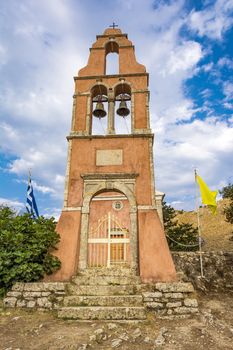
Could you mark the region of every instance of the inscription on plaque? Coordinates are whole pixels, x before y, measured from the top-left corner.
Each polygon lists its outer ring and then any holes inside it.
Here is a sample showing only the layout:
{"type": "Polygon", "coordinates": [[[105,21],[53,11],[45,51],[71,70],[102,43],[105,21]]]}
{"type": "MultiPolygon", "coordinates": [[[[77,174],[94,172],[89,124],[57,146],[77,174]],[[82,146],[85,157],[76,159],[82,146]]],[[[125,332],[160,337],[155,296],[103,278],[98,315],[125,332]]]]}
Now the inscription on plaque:
{"type": "Polygon", "coordinates": [[[122,165],[123,163],[123,151],[120,149],[117,149],[113,150],[97,150],[96,153],[96,165],[98,166],[117,165],[122,165]]]}

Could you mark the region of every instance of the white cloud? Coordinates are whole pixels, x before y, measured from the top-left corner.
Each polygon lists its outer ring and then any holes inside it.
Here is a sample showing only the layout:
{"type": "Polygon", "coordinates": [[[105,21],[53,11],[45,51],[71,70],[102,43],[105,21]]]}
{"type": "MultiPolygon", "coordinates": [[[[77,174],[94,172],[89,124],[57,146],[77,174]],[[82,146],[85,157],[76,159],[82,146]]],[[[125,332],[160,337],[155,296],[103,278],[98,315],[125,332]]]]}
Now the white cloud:
{"type": "Polygon", "coordinates": [[[227,109],[231,109],[229,110],[233,109],[233,103],[232,103],[227,102],[223,103],[223,106],[227,109]]]}
{"type": "Polygon", "coordinates": [[[202,90],[200,94],[201,94],[202,97],[206,98],[210,97],[212,93],[210,89],[209,88],[205,88],[207,89],[202,90]]]}
{"type": "Polygon", "coordinates": [[[233,69],[233,60],[228,58],[229,57],[223,57],[219,59],[217,63],[218,66],[222,67],[226,67],[230,69],[233,69]]]}
{"type": "Polygon", "coordinates": [[[0,43],[0,69],[2,65],[6,64],[7,60],[7,51],[5,47],[0,43]]]}
{"type": "Polygon", "coordinates": [[[17,212],[24,208],[25,208],[25,203],[23,203],[17,200],[12,200],[5,198],[0,198],[0,206],[8,206],[12,208],[17,212]]]}
{"type": "Polygon", "coordinates": [[[226,97],[226,100],[232,100],[233,98],[233,83],[229,82],[231,81],[227,81],[223,83],[223,92],[226,97]]]}
{"type": "MultiPolygon", "coordinates": [[[[36,181],[32,181],[32,183],[33,189],[44,194],[53,194],[55,193],[54,189],[53,189],[49,187],[38,184],[36,181]]],[[[24,180],[20,180],[16,179],[16,182],[21,183],[28,184],[28,181],[24,180]]]]}
{"type": "MultiPolygon", "coordinates": [[[[145,64],[150,75],[151,100],[150,105],[152,126],[156,136],[156,149],[155,166],[158,182],[157,187],[173,197],[174,201],[188,202],[188,195],[192,197],[193,166],[205,167],[207,175],[212,172],[211,180],[214,186],[214,177],[220,180],[229,173],[229,167],[224,163],[229,155],[229,147],[230,137],[227,132],[228,126],[212,119],[184,124],[175,124],[184,121],[189,122],[198,110],[191,97],[186,97],[184,90],[184,82],[198,72],[197,66],[207,52],[198,41],[181,38],[180,31],[189,20],[192,29],[200,35],[206,35],[212,38],[221,38],[230,25],[229,13],[231,6],[231,1],[218,0],[215,6],[209,6],[203,11],[193,12],[188,16],[184,7],[184,1],[166,2],[155,2],[151,0],[118,1],[100,3],[93,12],[93,3],[80,1],[70,2],[59,0],[55,2],[43,0],[36,2],[14,0],[3,5],[8,22],[4,24],[0,42],[5,51],[4,65],[1,69],[2,74],[0,90],[0,109],[2,121],[0,127],[1,150],[14,156],[8,165],[11,174],[26,175],[29,167],[32,169],[33,177],[38,185],[37,190],[57,198],[63,198],[64,180],[67,151],[65,136],[70,132],[73,86],[72,76],[87,63],[88,49],[95,39],[95,35],[103,33],[103,26],[110,24],[113,12],[115,20],[129,36],[136,48],[136,56],[139,62],[145,64]],[[223,176],[222,168],[226,170],[223,176]]],[[[199,68],[207,72],[214,70],[211,62],[199,68]]],[[[44,212],[48,215],[56,212],[57,208],[45,208],[44,212]]],[[[204,105],[202,109],[208,114],[208,106],[204,105]]],[[[219,67],[230,63],[222,60],[219,67]]],[[[202,94],[206,96],[211,92],[206,90],[202,94]]],[[[230,89],[225,86],[226,92],[230,89]]]]}
{"type": "Polygon", "coordinates": [[[198,74],[202,72],[209,73],[207,72],[211,72],[212,75],[217,73],[216,72],[214,69],[214,64],[213,62],[209,62],[209,63],[201,65],[202,66],[198,66],[195,70],[195,73],[198,74]]]}
{"type": "Polygon", "coordinates": [[[187,24],[190,28],[192,30],[196,32],[201,36],[206,36],[212,39],[216,39],[221,40],[225,32],[232,26],[233,22],[232,12],[233,10],[233,4],[232,0],[218,0],[211,6],[207,6],[204,10],[198,11],[193,10],[187,20],[187,24]]]}
{"type": "Polygon", "coordinates": [[[44,211],[43,216],[46,218],[54,217],[57,222],[59,218],[61,213],[61,208],[57,208],[53,207],[51,208],[45,208],[44,211]]]}
{"type": "Polygon", "coordinates": [[[177,46],[175,51],[170,52],[170,57],[167,63],[167,70],[168,74],[175,74],[179,71],[186,71],[192,68],[198,63],[202,56],[202,53],[201,46],[199,43],[191,41],[186,41],[183,45],[177,46]]]}
{"type": "Polygon", "coordinates": [[[212,188],[221,188],[221,172],[226,177],[231,175],[232,168],[230,160],[233,153],[233,128],[228,126],[227,122],[222,121],[217,118],[208,118],[205,120],[195,120],[191,123],[185,124],[167,126],[166,130],[157,135],[156,155],[158,171],[157,178],[160,186],[160,190],[165,191],[172,198],[179,198],[185,201],[184,208],[192,209],[192,203],[187,201],[187,197],[191,197],[195,195],[194,180],[194,168],[198,168],[200,174],[212,188]]]}

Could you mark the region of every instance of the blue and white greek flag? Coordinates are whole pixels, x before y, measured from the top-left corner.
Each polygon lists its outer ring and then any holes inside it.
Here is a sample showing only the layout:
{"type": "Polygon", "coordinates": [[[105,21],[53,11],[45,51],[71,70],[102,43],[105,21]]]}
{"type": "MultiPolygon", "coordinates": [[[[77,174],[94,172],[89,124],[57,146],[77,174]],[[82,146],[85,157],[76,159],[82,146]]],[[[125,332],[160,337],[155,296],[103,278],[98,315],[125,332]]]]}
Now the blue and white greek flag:
{"type": "Polygon", "coordinates": [[[33,186],[32,188],[31,178],[29,177],[27,192],[26,208],[29,214],[31,214],[34,218],[39,217],[39,214],[35,199],[33,192],[33,186]]]}

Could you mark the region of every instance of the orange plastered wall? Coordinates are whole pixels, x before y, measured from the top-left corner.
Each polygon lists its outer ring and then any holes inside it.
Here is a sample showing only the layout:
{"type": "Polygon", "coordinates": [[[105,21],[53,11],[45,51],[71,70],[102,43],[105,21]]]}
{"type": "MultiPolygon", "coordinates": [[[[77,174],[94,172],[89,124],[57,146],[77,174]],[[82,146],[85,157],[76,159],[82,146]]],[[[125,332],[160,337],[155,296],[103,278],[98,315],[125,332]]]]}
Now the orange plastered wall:
{"type": "Polygon", "coordinates": [[[142,205],[151,205],[151,178],[150,167],[149,144],[149,138],[114,138],[114,147],[112,138],[104,139],[74,139],[72,143],[73,146],[71,160],[70,179],[68,191],[68,206],[81,206],[83,193],[82,194],[83,180],[80,174],[91,173],[136,173],[140,175],[136,178],[136,196],[137,204],[142,205]],[[96,166],[96,150],[106,150],[109,149],[123,149],[123,165],[100,166],[96,166]]]}
{"type": "Polygon", "coordinates": [[[148,127],[147,122],[147,110],[146,106],[147,102],[147,95],[144,93],[137,93],[136,95],[135,93],[134,106],[134,127],[137,129],[145,129],[148,127]]]}
{"type": "Polygon", "coordinates": [[[76,111],[75,116],[74,131],[81,131],[86,129],[86,124],[87,106],[87,96],[77,96],[76,99],[76,111]]]}

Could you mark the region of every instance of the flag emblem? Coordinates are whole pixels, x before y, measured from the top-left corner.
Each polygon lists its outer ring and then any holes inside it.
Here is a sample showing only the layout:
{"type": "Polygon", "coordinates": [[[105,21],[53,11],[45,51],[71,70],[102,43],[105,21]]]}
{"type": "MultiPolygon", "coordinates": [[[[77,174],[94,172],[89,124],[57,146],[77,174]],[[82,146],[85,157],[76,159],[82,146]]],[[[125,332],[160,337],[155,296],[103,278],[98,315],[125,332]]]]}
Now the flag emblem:
{"type": "Polygon", "coordinates": [[[35,199],[34,195],[33,190],[31,179],[29,176],[27,192],[26,208],[29,214],[31,214],[34,218],[38,218],[39,216],[39,214],[35,199]]]}

